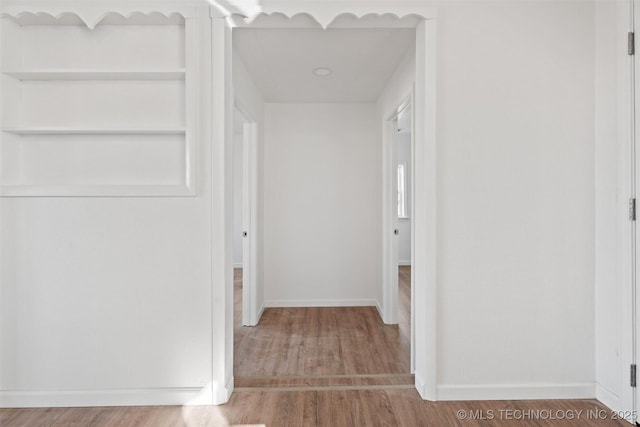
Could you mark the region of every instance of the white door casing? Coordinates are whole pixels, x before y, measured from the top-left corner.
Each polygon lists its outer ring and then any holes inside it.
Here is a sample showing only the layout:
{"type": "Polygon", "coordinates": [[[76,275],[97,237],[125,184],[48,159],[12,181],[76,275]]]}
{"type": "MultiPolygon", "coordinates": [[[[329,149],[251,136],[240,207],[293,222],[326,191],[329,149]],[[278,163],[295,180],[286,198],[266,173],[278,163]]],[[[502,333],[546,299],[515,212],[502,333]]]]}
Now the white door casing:
{"type": "MultiPolygon", "coordinates": [[[[368,14],[367,19],[353,25],[378,28],[371,15],[378,15],[386,28],[391,25],[389,16],[395,15],[398,25],[408,25],[399,19],[409,15],[417,19],[416,34],[416,79],[413,110],[415,127],[414,138],[413,193],[417,195],[412,206],[413,227],[412,252],[412,312],[413,338],[412,349],[415,366],[416,388],[424,399],[436,400],[436,374],[437,370],[436,333],[437,328],[436,291],[436,137],[435,129],[436,101],[436,9],[412,2],[372,2],[346,1],[342,2],[294,1],[263,2],[244,9],[232,6],[227,2],[217,1],[218,7],[213,7],[214,124],[223,124],[231,130],[230,118],[233,110],[233,98],[229,84],[230,72],[228,68],[232,57],[230,21],[234,20],[246,25],[262,14],[278,14],[290,17],[304,13],[312,17],[325,29],[340,15],[350,15],[360,18],[368,14]]],[[[233,274],[213,274],[214,319],[212,345],[216,351],[213,358],[214,403],[225,403],[233,390],[233,274]],[[218,297],[224,297],[224,315],[216,315],[218,297]],[[216,384],[224,384],[223,390],[216,394],[216,384]],[[216,323],[223,316],[223,334],[220,325],[216,323]]],[[[216,248],[226,247],[228,255],[214,261],[213,266],[232,273],[232,221],[220,213],[228,211],[220,200],[232,200],[226,192],[232,195],[232,186],[214,182],[214,192],[222,191],[223,195],[214,196],[213,232],[219,231],[225,242],[213,243],[216,248]]],[[[229,149],[230,133],[227,129],[214,129],[213,154],[214,179],[229,175],[232,162],[221,161],[229,149]]],[[[387,239],[387,244],[392,245],[395,240],[387,239]]],[[[397,312],[397,281],[395,308],[397,312]]],[[[383,314],[389,309],[382,306],[383,314]]],[[[214,249],[213,256],[220,254],[214,249]]]]}
{"type": "Polygon", "coordinates": [[[256,209],[257,167],[257,124],[252,122],[245,122],[243,126],[243,223],[243,326],[254,326],[258,324],[260,315],[257,300],[256,265],[257,253],[256,231],[257,217],[256,209]]]}
{"type": "Polygon", "coordinates": [[[394,136],[396,129],[395,114],[383,122],[383,162],[382,169],[383,173],[382,194],[382,219],[383,259],[382,272],[383,276],[382,291],[382,306],[378,308],[384,324],[398,324],[398,236],[394,233],[398,228],[397,209],[394,209],[397,201],[397,178],[394,167],[395,163],[394,136]]]}
{"type": "MultiPolygon", "coordinates": [[[[412,101],[413,96],[409,95],[406,100],[392,111],[386,113],[386,117],[382,125],[383,131],[383,137],[382,142],[383,146],[382,165],[383,180],[382,187],[382,222],[383,256],[382,275],[383,279],[382,288],[382,305],[379,309],[384,324],[398,324],[398,256],[400,232],[397,204],[397,191],[398,187],[397,174],[397,149],[395,139],[397,131],[397,119],[401,111],[408,107],[412,101]]],[[[413,199],[413,193],[410,198],[413,199]]]]}

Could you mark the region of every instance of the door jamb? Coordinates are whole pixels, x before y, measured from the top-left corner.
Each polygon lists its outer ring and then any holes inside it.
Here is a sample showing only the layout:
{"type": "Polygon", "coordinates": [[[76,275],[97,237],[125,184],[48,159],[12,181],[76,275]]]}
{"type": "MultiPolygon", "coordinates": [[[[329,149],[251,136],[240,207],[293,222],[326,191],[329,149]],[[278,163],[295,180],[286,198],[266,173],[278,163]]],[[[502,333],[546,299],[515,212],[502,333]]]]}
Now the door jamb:
{"type": "MultiPolygon", "coordinates": [[[[617,244],[618,262],[617,266],[618,306],[619,311],[618,324],[618,347],[619,355],[615,368],[618,372],[619,390],[609,391],[599,383],[599,375],[596,373],[596,398],[622,415],[631,423],[631,415],[636,414],[637,406],[636,390],[630,387],[629,374],[630,365],[636,363],[637,331],[635,310],[638,305],[635,287],[637,269],[635,249],[637,238],[634,222],[629,220],[629,216],[622,214],[617,220],[617,244]]],[[[617,125],[618,137],[617,169],[618,193],[617,209],[621,212],[626,212],[628,208],[629,198],[634,198],[636,185],[635,163],[637,163],[635,148],[635,127],[634,98],[637,90],[634,86],[634,56],[627,55],[626,46],[624,52],[618,51],[617,58],[618,99],[617,105],[620,112],[617,125]]],[[[616,9],[618,22],[616,32],[618,41],[626,41],[627,33],[634,29],[634,0],[617,3],[616,9]]],[[[599,319],[596,314],[596,327],[599,319]]]]}
{"type": "MultiPolygon", "coordinates": [[[[396,177],[395,134],[396,130],[395,122],[402,111],[413,103],[413,91],[392,111],[385,112],[383,123],[383,161],[382,170],[383,176],[382,213],[383,223],[382,227],[383,251],[383,262],[382,307],[378,309],[385,324],[398,324],[398,237],[393,233],[398,224],[397,212],[394,208],[396,185],[396,177]]],[[[411,137],[413,146],[413,116],[411,126],[411,137]]],[[[413,200],[413,186],[412,184],[410,199],[413,200]]],[[[413,228],[410,236],[413,243],[413,228]]],[[[413,171],[413,164],[411,170],[413,171]]]]}
{"type": "MultiPolygon", "coordinates": [[[[398,239],[392,231],[398,226],[397,212],[394,208],[397,175],[396,170],[397,159],[395,155],[395,121],[404,110],[410,107],[411,115],[411,139],[410,148],[411,154],[410,197],[410,217],[413,225],[414,210],[413,210],[415,194],[413,185],[415,164],[414,159],[415,130],[414,123],[414,104],[415,90],[413,86],[411,91],[393,112],[386,114],[387,119],[383,123],[383,255],[383,310],[380,310],[384,323],[389,324],[397,324],[399,307],[398,270],[398,239]]],[[[415,241],[414,227],[411,225],[411,267],[410,328],[410,372],[415,373],[416,347],[415,323],[414,266],[415,261],[413,256],[415,241]]]]}
{"type": "MultiPolygon", "coordinates": [[[[629,311],[631,344],[629,353],[630,363],[622,363],[623,379],[627,366],[638,364],[638,331],[638,317],[639,297],[637,288],[638,272],[638,240],[637,225],[635,219],[628,222],[628,235],[630,239],[629,251],[630,255],[630,287],[629,291],[632,303],[629,311]]],[[[630,78],[628,83],[630,87],[630,119],[628,123],[629,129],[629,160],[627,165],[628,171],[628,194],[631,199],[636,200],[638,184],[637,166],[638,162],[638,153],[636,145],[636,118],[638,110],[636,104],[639,98],[639,86],[636,77],[639,70],[636,65],[636,55],[629,55],[629,70],[630,78]]],[[[637,422],[638,398],[637,388],[631,387],[629,392],[630,383],[625,381],[623,385],[623,404],[629,395],[632,401],[630,415],[633,417],[627,417],[627,421],[637,422]]],[[[636,0],[629,0],[629,11],[628,30],[635,33],[636,15],[640,10],[636,7],[636,0]]]]}
{"type": "Polygon", "coordinates": [[[241,115],[243,119],[243,154],[242,165],[243,187],[243,232],[247,233],[243,238],[243,281],[242,292],[243,298],[242,321],[243,326],[256,326],[259,321],[260,315],[257,303],[257,282],[256,278],[257,256],[257,140],[257,123],[237,99],[234,107],[241,115]]]}
{"type": "Polygon", "coordinates": [[[413,104],[413,178],[413,192],[416,196],[412,202],[412,232],[414,236],[412,250],[412,317],[415,353],[415,387],[423,399],[437,401],[437,367],[438,363],[437,344],[438,317],[437,306],[437,248],[438,244],[437,221],[437,137],[436,128],[437,82],[436,77],[437,63],[437,22],[435,18],[422,20],[416,27],[416,65],[413,104]]]}

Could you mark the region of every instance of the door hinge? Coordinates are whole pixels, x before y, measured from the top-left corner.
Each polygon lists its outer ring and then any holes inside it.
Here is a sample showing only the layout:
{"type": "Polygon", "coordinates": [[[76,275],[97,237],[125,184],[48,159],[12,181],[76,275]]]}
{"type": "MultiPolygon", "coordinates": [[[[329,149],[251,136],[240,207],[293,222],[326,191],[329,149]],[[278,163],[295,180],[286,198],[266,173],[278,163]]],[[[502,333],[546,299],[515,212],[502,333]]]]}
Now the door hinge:
{"type": "Polygon", "coordinates": [[[636,200],[637,199],[633,198],[629,200],[629,219],[632,221],[636,221],[636,200]]]}
{"type": "Polygon", "coordinates": [[[632,364],[630,367],[630,383],[631,387],[636,387],[636,364],[632,364]]]}
{"type": "Polygon", "coordinates": [[[628,55],[635,55],[635,33],[633,32],[628,32],[628,55]]]}

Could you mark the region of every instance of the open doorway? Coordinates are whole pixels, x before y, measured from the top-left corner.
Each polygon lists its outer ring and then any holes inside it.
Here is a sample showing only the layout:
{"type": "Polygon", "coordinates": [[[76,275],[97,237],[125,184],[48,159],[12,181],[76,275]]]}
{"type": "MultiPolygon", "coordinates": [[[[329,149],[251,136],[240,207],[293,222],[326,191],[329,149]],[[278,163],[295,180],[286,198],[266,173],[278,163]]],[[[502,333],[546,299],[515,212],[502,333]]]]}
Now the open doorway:
{"type": "MultiPolygon", "coordinates": [[[[256,330],[240,330],[236,336],[236,384],[245,384],[245,378],[292,377],[315,375],[404,375],[404,385],[413,386],[410,363],[410,332],[381,316],[382,296],[382,233],[382,225],[383,137],[380,123],[388,108],[388,94],[405,93],[411,91],[415,70],[415,28],[247,28],[233,29],[234,56],[239,57],[252,84],[264,102],[264,135],[261,182],[264,187],[263,206],[264,238],[261,248],[264,259],[264,315],[256,330]],[[371,360],[372,353],[380,356],[371,360]]],[[[403,173],[412,173],[405,163],[403,173]]],[[[411,231],[404,238],[410,243],[411,231]]],[[[410,327],[407,313],[405,327],[410,327]]]]}
{"type": "Polygon", "coordinates": [[[241,318],[243,326],[255,326],[259,319],[259,313],[256,304],[256,259],[257,255],[256,230],[257,226],[256,211],[256,171],[257,167],[256,150],[256,123],[250,119],[250,115],[238,105],[234,110],[233,125],[233,195],[233,241],[234,271],[234,304],[237,309],[236,318],[241,318]]]}
{"type": "MultiPolygon", "coordinates": [[[[384,298],[381,275],[371,281],[349,280],[347,285],[326,275],[341,269],[332,267],[356,266],[355,271],[380,274],[381,244],[373,242],[367,248],[379,253],[373,262],[352,262],[355,258],[342,259],[340,264],[332,264],[317,255],[362,254],[348,245],[362,241],[349,233],[375,221],[374,241],[389,230],[381,230],[380,174],[368,176],[352,166],[373,165],[381,168],[383,131],[380,125],[391,104],[397,104],[411,91],[415,76],[422,76],[415,84],[416,99],[415,114],[422,119],[414,137],[421,143],[414,160],[420,165],[416,189],[425,192],[425,199],[413,207],[417,225],[432,236],[435,225],[435,168],[424,168],[435,161],[433,123],[434,118],[435,26],[420,19],[395,20],[386,16],[379,24],[373,16],[359,20],[347,15],[334,20],[328,30],[312,28],[326,35],[338,30],[357,35],[358,31],[408,30],[411,45],[394,62],[383,56],[384,43],[369,40],[364,48],[345,52],[349,40],[341,39],[339,44],[316,53],[311,59],[307,56],[309,44],[300,33],[286,35],[285,42],[278,44],[280,52],[269,52],[265,45],[269,38],[266,34],[253,34],[254,50],[243,58],[252,81],[241,89],[246,96],[247,86],[253,86],[257,95],[250,98],[263,100],[260,151],[261,218],[264,233],[260,247],[262,259],[259,283],[264,287],[261,302],[267,307],[304,308],[308,314],[282,314],[286,325],[297,326],[316,308],[328,307],[340,309],[345,306],[372,311],[382,325],[378,313],[384,312],[388,302],[384,298]],[[382,68],[388,71],[375,96],[365,101],[332,101],[326,97],[334,93],[326,83],[332,81],[343,64],[354,58],[365,68],[350,76],[351,85],[338,85],[338,92],[345,96],[352,96],[359,90],[376,87],[369,78],[382,68]],[[325,216],[337,212],[349,227],[334,221],[335,228],[327,227],[325,223],[309,221],[308,200],[300,200],[299,195],[309,195],[309,187],[296,188],[302,181],[320,188],[316,193],[325,202],[339,201],[338,209],[327,209],[327,203],[315,211],[325,216]],[[352,153],[342,152],[327,156],[324,144],[300,163],[300,149],[314,137],[344,149],[353,149],[352,141],[361,139],[352,153]],[[360,202],[374,193],[352,187],[354,182],[373,182],[377,201],[369,207],[367,215],[359,217],[347,208],[350,202],[360,202]],[[331,58],[325,55],[334,55],[338,61],[335,65],[317,64],[311,81],[298,78],[296,67],[287,59],[296,58],[306,64],[305,70],[318,59],[331,58]],[[309,94],[295,89],[302,79],[318,97],[296,101],[271,99],[274,91],[293,96],[309,94]],[[372,293],[364,296],[352,294],[337,298],[326,298],[324,294],[339,289],[351,292],[364,282],[373,283],[372,293]],[[279,248],[269,244],[270,240],[297,252],[287,261],[276,266],[273,262],[279,248]],[[369,122],[367,137],[350,126],[362,121],[354,117],[354,111],[369,122]],[[274,272],[282,278],[293,272],[300,278],[294,287],[286,286],[286,280],[272,280],[274,272]],[[306,176],[308,170],[330,172],[319,180],[306,176]],[[368,51],[383,63],[368,62],[358,55],[368,51]],[[283,179],[274,179],[271,171],[293,173],[283,179]],[[302,240],[303,245],[284,245],[292,236],[302,240]],[[272,62],[257,66],[250,62],[268,57],[272,62]],[[283,299],[281,291],[296,290],[283,299]],[[314,238],[307,236],[309,230],[320,234],[314,238]],[[301,226],[295,215],[308,222],[301,226]],[[342,196],[345,188],[353,200],[342,196]],[[329,121],[317,121],[318,117],[330,117],[329,121]],[[274,214],[273,203],[280,204],[274,214]],[[358,144],[366,139],[370,145],[358,144]],[[271,224],[275,217],[281,223],[271,224]],[[280,77],[275,81],[264,77],[280,77]],[[426,100],[427,91],[433,99],[426,100]],[[334,183],[332,188],[322,186],[334,183]],[[340,175],[346,170],[347,178],[340,175]]],[[[435,294],[434,270],[431,263],[434,258],[435,240],[413,239],[416,259],[414,280],[420,275],[419,285],[412,289],[427,310],[419,312],[412,310],[412,322],[421,325],[420,335],[412,334],[412,340],[418,342],[415,385],[422,397],[431,398],[434,388],[432,371],[435,366],[435,298],[427,298],[435,294]]],[[[307,30],[314,20],[305,15],[289,19],[275,14],[273,22],[268,22],[272,16],[261,15],[249,24],[242,22],[233,31],[234,57],[237,53],[238,29],[307,30]]],[[[314,366],[328,366],[338,353],[343,361],[345,356],[323,341],[315,353],[325,361],[314,366]]],[[[248,346],[245,353],[236,347],[234,361],[247,356],[249,352],[258,353],[263,362],[267,355],[258,346],[248,346]]],[[[312,354],[302,343],[288,342],[279,347],[291,352],[312,354]]],[[[320,315],[314,325],[328,323],[320,315]]],[[[351,320],[352,327],[357,329],[364,324],[351,320]]],[[[236,386],[240,386],[239,373],[235,370],[236,386]]],[[[371,354],[361,348],[359,352],[371,359],[371,354]]],[[[279,349],[277,344],[271,343],[270,350],[279,349]]],[[[295,364],[293,357],[286,357],[288,363],[295,364]]],[[[263,374],[270,368],[263,365],[263,374]]]]}
{"type": "MultiPolygon", "coordinates": [[[[411,303],[412,299],[412,239],[413,235],[411,223],[412,219],[412,202],[413,196],[412,173],[413,169],[412,150],[413,121],[412,117],[411,98],[399,107],[397,116],[394,121],[396,130],[393,141],[393,155],[395,174],[395,202],[392,207],[395,212],[396,227],[397,233],[396,257],[398,268],[398,281],[397,285],[398,293],[398,324],[400,332],[407,340],[412,341],[411,303]]],[[[413,351],[411,357],[411,373],[414,369],[413,357],[413,351]]]]}

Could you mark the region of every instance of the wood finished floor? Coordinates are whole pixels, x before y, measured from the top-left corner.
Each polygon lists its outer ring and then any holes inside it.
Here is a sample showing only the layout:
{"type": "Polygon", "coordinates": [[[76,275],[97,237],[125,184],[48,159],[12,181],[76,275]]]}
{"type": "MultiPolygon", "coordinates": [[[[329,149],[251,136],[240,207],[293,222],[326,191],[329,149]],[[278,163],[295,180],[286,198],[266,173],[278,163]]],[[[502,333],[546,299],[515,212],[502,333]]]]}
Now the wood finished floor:
{"type": "Polygon", "coordinates": [[[241,271],[236,272],[236,305],[235,390],[228,404],[217,406],[182,407],[178,406],[140,407],[0,409],[0,427],[67,426],[175,427],[218,426],[348,427],[375,426],[439,427],[460,426],[509,426],[520,427],[541,426],[629,426],[595,400],[426,402],[421,399],[413,387],[413,376],[409,374],[409,333],[410,267],[400,267],[400,324],[396,326],[383,325],[375,310],[370,308],[324,309],[267,309],[258,328],[243,328],[240,323],[241,295],[241,271]]]}
{"type": "Polygon", "coordinates": [[[625,421],[612,419],[612,414],[598,402],[592,400],[424,402],[414,390],[353,390],[349,391],[270,391],[234,392],[229,403],[221,406],[207,406],[187,407],[175,406],[151,407],[51,408],[23,409],[0,409],[0,427],[25,427],[44,426],[66,427],[70,426],[121,427],[206,427],[246,426],[293,427],[303,426],[314,427],[367,427],[371,426],[442,427],[511,426],[515,427],[550,426],[584,427],[599,426],[630,426],[625,421]],[[558,420],[559,414],[565,414],[568,419],[558,420]],[[551,413],[556,419],[549,419],[551,413]]]}
{"type": "Polygon", "coordinates": [[[281,383],[283,377],[378,374],[410,374],[410,360],[410,267],[401,267],[400,280],[400,325],[385,325],[374,307],[274,308],[266,309],[257,327],[243,327],[241,323],[242,295],[242,273],[240,269],[235,269],[234,377],[243,384],[247,384],[246,378],[261,378],[261,384],[265,384],[265,378],[278,378],[281,383]]]}
{"type": "Polygon", "coordinates": [[[408,374],[410,370],[409,362],[410,352],[409,318],[410,300],[410,269],[402,266],[400,277],[400,325],[385,325],[374,307],[273,308],[266,309],[257,327],[243,327],[241,322],[242,298],[242,269],[235,270],[235,310],[234,377],[243,384],[247,384],[246,378],[263,378],[275,377],[281,384],[283,377],[378,374],[408,374]]]}

